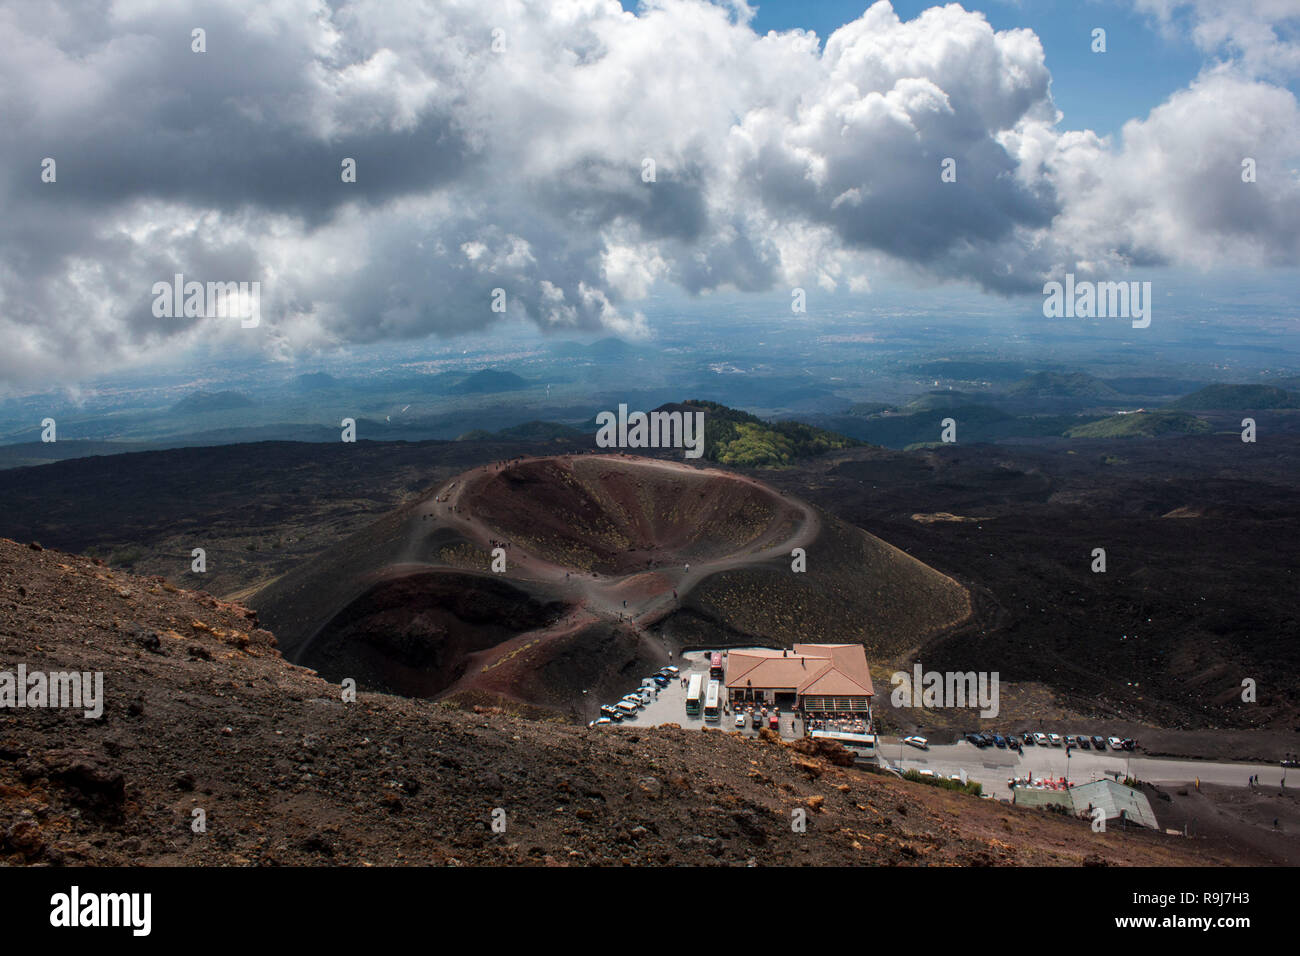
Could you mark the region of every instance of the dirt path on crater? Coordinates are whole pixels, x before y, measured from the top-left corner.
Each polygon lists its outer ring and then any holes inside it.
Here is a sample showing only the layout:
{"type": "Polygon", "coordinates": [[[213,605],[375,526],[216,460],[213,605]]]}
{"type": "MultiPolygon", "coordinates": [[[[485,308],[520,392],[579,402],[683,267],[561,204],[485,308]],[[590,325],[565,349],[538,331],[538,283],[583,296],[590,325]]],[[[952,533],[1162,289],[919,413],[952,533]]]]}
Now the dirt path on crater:
{"type": "MultiPolygon", "coordinates": [[[[526,632],[475,656],[464,677],[449,689],[483,688],[484,681],[476,679],[526,646],[573,633],[579,628],[601,620],[624,624],[641,633],[671,613],[699,582],[718,572],[762,563],[777,557],[789,557],[793,548],[808,547],[819,535],[822,525],[814,508],[748,477],[722,470],[651,459],[630,459],[617,455],[558,456],[549,460],[572,470],[574,460],[605,460],[621,468],[684,473],[744,483],[797,513],[794,531],[774,541],[770,529],[742,553],[615,576],[576,570],[551,561],[513,543],[506,551],[507,569],[503,578],[554,585],[575,605],[571,612],[547,628],[526,632]]],[[[490,527],[474,516],[470,503],[486,481],[519,462],[483,465],[449,480],[416,508],[418,513],[452,529],[490,553],[493,540],[502,540],[506,534],[490,527]]],[[[494,692],[502,693],[504,681],[491,680],[494,692]]]]}

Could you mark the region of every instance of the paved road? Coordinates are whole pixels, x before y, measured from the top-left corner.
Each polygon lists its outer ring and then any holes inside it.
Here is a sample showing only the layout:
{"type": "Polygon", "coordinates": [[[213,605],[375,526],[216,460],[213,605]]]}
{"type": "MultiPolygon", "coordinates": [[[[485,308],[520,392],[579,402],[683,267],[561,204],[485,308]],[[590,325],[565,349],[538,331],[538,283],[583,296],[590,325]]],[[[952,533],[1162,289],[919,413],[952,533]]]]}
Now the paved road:
{"type": "Polygon", "coordinates": [[[1025,747],[1022,755],[994,748],[980,749],[963,740],[953,745],[936,745],[923,752],[902,743],[896,738],[881,738],[881,756],[892,766],[904,769],[928,769],[945,776],[965,769],[969,777],[983,784],[985,791],[999,797],[1009,794],[1007,779],[1032,774],[1034,778],[1066,776],[1072,783],[1085,783],[1104,778],[1108,771],[1133,776],[1140,780],[1160,784],[1190,783],[1199,778],[1202,782],[1245,787],[1251,774],[1258,774],[1261,786],[1276,788],[1280,786],[1283,775],[1289,773],[1288,785],[1300,787],[1300,770],[1285,771],[1276,765],[1183,760],[1144,757],[1139,754],[1073,750],[1067,762],[1064,747],[1025,747]]]}

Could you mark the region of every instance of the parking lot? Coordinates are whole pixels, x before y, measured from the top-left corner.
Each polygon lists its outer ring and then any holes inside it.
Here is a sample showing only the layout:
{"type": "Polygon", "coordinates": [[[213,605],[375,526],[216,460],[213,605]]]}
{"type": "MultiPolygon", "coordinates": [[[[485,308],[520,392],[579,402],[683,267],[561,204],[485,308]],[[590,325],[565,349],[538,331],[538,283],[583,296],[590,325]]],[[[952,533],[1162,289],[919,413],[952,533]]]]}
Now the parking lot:
{"type": "MultiPolygon", "coordinates": [[[[694,729],[705,727],[733,731],[742,729],[735,726],[735,713],[727,710],[718,723],[706,723],[702,716],[688,717],[685,710],[686,686],[682,683],[693,674],[700,674],[704,685],[708,683],[709,651],[688,652],[680,659],[671,662],[682,670],[678,679],[661,688],[646,707],[640,709],[636,717],[622,722],[626,726],[650,726],[668,723],[675,723],[685,728],[694,729]]],[[[783,711],[780,716],[780,732],[783,738],[792,739],[803,734],[802,727],[791,712],[783,711]]],[[[743,733],[755,736],[758,732],[758,728],[752,728],[748,719],[743,733]]],[[[630,683],[625,692],[635,691],[637,687],[630,683]]],[[[600,703],[612,704],[612,700],[600,703]]],[[[650,677],[648,673],[641,677],[650,677]]]]}
{"type": "MultiPolygon", "coordinates": [[[[952,745],[935,745],[924,751],[916,749],[895,738],[882,738],[880,756],[890,766],[903,771],[926,769],[945,777],[965,770],[969,779],[981,782],[986,793],[1003,800],[1010,799],[1009,778],[1066,778],[1073,784],[1082,784],[1105,778],[1132,776],[1143,781],[1160,784],[1191,783],[1198,779],[1207,783],[1245,787],[1251,774],[1258,774],[1262,786],[1279,786],[1286,771],[1276,765],[1253,764],[1153,758],[1126,751],[1073,750],[1067,759],[1064,747],[1025,746],[1022,753],[994,748],[978,748],[964,740],[952,745]]],[[[1293,770],[1292,783],[1299,781],[1293,770]]]]}

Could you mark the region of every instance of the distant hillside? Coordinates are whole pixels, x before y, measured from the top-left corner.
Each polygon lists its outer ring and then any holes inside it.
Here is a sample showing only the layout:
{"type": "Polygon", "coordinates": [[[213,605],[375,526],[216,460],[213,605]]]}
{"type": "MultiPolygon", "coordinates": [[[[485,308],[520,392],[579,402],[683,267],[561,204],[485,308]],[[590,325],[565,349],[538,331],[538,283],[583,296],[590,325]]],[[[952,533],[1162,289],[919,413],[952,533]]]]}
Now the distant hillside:
{"type": "Polygon", "coordinates": [[[950,417],[957,422],[957,440],[961,443],[993,442],[1008,438],[1057,437],[1066,429],[1079,423],[1080,419],[1073,415],[1049,415],[1017,416],[990,405],[968,404],[898,415],[884,415],[868,418],[845,416],[818,416],[815,421],[866,443],[901,449],[909,446],[940,441],[943,419],[950,417]]]}
{"type": "Polygon", "coordinates": [[[323,372],[303,373],[295,378],[295,386],[302,391],[333,388],[339,384],[338,380],[333,376],[323,372]]]}
{"type": "Polygon", "coordinates": [[[895,406],[881,402],[865,402],[863,403],[855,403],[845,410],[844,414],[852,416],[863,417],[868,417],[873,415],[877,415],[883,412],[896,410],[895,406]]]}
{"type": "Polygon", "coordinates": [[[754,415],[713,402],[689,399],[683,406],[670,406],[687,410],[705,410],[705,459],[743,467],[777,467],[790,464],[799,459],[833,450],[858,446],[863,443],[842,435],[794,421],[765,422],[754,415]]]}
{"type": "Polygon", "coordinates": [[[638,348],[622,340],[611,336],[597,341],[589,346],[587,351],[592,357],[609,359],[618,358],[624,358],[636,352],[638,348]]]}
{"type": "Polygon", "coordinates": [[[1028,371],[1020,363],[994,360],[968,360],[945,359],[909,365],[909,369],[924,376],[967,381],[1016,381],[1028,371]]]}
{"type": "Polygon", "coordinates": [[[1124,376],[1105,379],[1106,384],[1122,395],[1162,396],[1171,395],[1181,395],[1204,385],[1203,381],[1156,376],[1124,376]]]}
{"type": "Polygon", "coordinates": [[[1263,385],[1242,384],[1238,385],[1209,385],[1170,403],[1165,408],[1185,410],[1243,410],[1285,408],[1300,408],[1300,394],[1275,387],[1263,385]]]}
{"type": "Polygon", "coordinates": [[[631,356],[637,352],[638,348],[618,338],[607,337],[589,344],[570,341],[554,342],[549,349],[552,353],[563,357],[606,360],[621,360],[631,356]]]}
{"type": "Polygon", "coordinates": [[[90,440],[78,439],[61,439],[56,442],[46,443],[37,441],[12,444],[0,446],[0,469],[34,466],[51,462],[93,456],[109,456],[130,452],[150,450],[157,446],[142,442],[90,440]]]}
{"type": "Polygon", "coordinates": [[[1068,429],[1065,433],[1066,437],[1077,438],[1111,438],[1154,437],[1171,434],[1201,434],[1211,431],[1210,424],[1192,415],[1179,412],[1138,412],[1112,416],[1068,429]]]}
{"type": "Polygon", "coordinates": [[[559,439],[581,439],[588,436],[577,428],[559,423],[534,420],[494,432],[479,429],[468,432],[458,437],[457,441],[489,440],[500,441],[549,441],[559,439]]]}
{"type": "Polygon", "coordinates": [[[171,412],[188,414],[215,411],[223,411],[254,407],[254,402],[242,393],[230,390],[217,392],[198,391],[186,396],[171,407],[171,412]]]}
{"type": "Polygon", "coordinates": [[[468,376],[456,384],[449,387],[447,391],[452,394],[483,394],[518,390],[532,387],[530,382],[511,372],[499,371],[491,369],[483,369],[468,376]]]}
{"type": "Polygon", "coordinates": [[[1009,390],[1009,394],[1019,398],[1081,398],[1108,399],[1117,397],[1119,393],[1100,379],[1085,373],[1049,372],[1035,373],[1016,383],[1009,390]]]}
{"type": "Polygon", "coordinates": [[[980,396],[974,393],[957,390],[936,390],[930,391],[907,403],[900,411],[910,413],[931,411],[937,409],[947,409],[978,404],[980,400],[980,396]]]}

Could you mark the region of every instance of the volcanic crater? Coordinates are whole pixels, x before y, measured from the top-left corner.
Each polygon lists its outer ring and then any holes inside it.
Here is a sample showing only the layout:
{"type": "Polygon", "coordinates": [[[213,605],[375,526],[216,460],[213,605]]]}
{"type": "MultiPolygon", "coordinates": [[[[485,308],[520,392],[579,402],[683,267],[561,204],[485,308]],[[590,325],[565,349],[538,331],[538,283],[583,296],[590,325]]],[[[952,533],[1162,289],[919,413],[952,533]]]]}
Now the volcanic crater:
{"type": "Polygon", "coordinates": [[[465,702],[509,703],[586,718],[604,698],[688,646],[786,645],[796,640],[854,640],[878,652],[910,646],[970,615],[969,597],[961,585],[881,541],[743,474],[666,460],[595,454],[518,459],[481,466],[446,482],[264,588],[250,599],[290,659],[333,681],[354,678],[360,688],[418,697],[445,696],[465,702]],[[792,569],[794,549],[804,549],[807,571],[792,569]]]}

